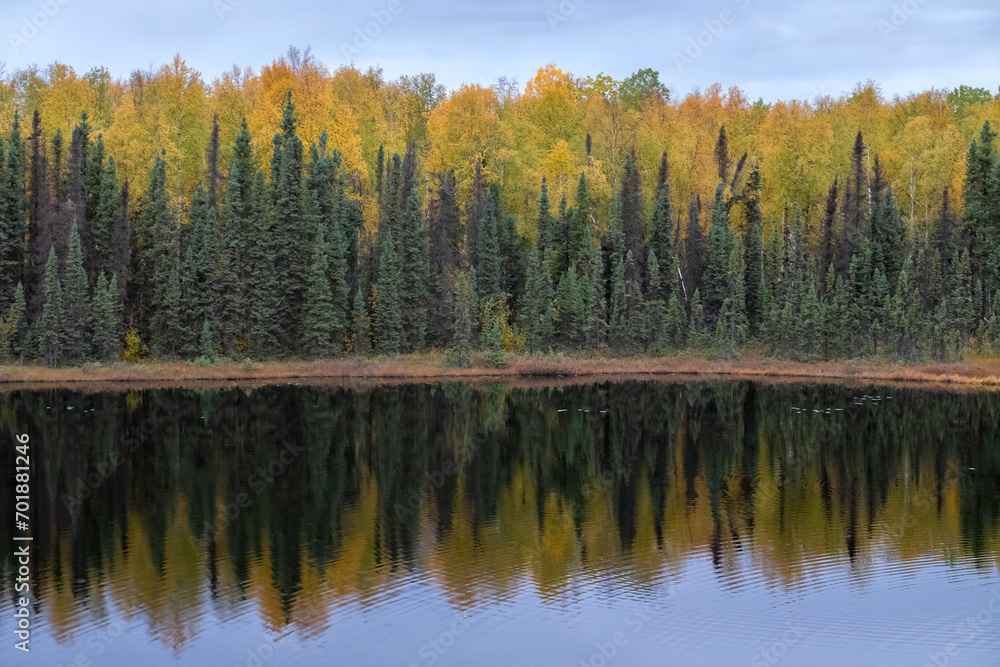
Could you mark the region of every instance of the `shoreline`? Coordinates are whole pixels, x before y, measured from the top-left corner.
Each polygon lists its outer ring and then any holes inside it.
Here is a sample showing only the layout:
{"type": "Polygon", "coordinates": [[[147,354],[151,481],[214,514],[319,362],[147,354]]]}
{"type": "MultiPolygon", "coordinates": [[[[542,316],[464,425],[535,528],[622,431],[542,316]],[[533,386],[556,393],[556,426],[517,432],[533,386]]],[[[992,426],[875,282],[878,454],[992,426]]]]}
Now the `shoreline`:
{"type": "Polygon", "coordinates": [[[249,364],[228,361],[203,366],[185,362],[147,361],[138,363],[88,364],[72,367],[49,368],[41,365],[0,366],[0,392],[21,389],[68,388],[187,387],[295,384],[345,384],[353,386],[415,382],[461,381],[480,382],[500,381],[529,385],[575,384],[602,379],[653,379],[657,378],[753,380],[771,382],[874,383],[958,389],[993,390],[1000,388],[1000,358],[983,358],[970,361],[907,365],[890,363],[835,361],[810,363],[755,357],[714,360],[688,355],[647,358],[560,358],[512,356],[504,369],[478,364],[470,368],[448,367],[442,353],[425,353],[391,358],[273,361],[249,364]]]}

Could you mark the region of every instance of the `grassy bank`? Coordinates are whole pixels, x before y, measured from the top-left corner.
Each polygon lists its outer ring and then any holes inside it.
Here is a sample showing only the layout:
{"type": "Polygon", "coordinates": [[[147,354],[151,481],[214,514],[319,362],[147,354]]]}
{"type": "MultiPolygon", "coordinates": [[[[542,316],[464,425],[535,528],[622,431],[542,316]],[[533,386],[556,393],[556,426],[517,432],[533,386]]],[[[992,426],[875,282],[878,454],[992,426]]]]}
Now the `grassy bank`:
{"type": "Polygon", "coordinates": [[[382,382],[423,381],[450,379],[482,380],[497,378],[531,384],[547,384],[596,379],[602,376],[629,377],[725,377],[774,381],[872,382],[887,384],[934,384],[970,388],[1000,388],[1000,358],[983,358],[960,362],[910,365],[844,361],[805,363],[757,357],[712,360],[693,356],[617,359],[557,357],[511,357],[505,368],[490,368],[478,357],[471,368],[448,367],[443,354],[421,354],[391,358],[322,360],[318,361],[279,361],[259,363],[223,362],[205,365],[182,362],[117,363],[109,365],[88,364],[74,367],[52,368],[36,365],[0,367],[0,389],[90,385],[97,386],[186,386],[301,383],[316,384],[369,384],[382,382]]]}

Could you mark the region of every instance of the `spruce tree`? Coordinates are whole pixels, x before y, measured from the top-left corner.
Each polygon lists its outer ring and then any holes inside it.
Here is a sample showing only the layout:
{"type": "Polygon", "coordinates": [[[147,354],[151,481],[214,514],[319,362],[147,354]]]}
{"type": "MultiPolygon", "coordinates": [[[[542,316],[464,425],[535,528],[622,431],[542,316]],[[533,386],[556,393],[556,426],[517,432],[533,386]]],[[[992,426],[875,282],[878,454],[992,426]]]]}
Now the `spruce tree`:
{"type": "Polygon", "coordinates": [[[645,347],[655,353],[660,344],[662,333],[661,328],[663,323],[664,301],[660,297],[662,293],[660,284],[661,280],[660,276],[659,261],[655,252],[651,250],[647,262],[649,278],[645,306],[645,347]]]}
{"type": "Polygon", "coordinates": [[[217,357],[215,338],[213,328],[210,321],[207,318],[203,323],[200,331],[199,340],[199,357],[214,362],[217,357]]]}
{"type": "Polygon", "coordinates": [[[452,172],[441,172],[433,175],[436,185],[432,191],[428,206],[427,221],[429,232],[431,275],[431,302],[428,320],[427,341],[431,346],[445,347],[450,337],[452,313],[449,301],[452,297],[450,279],[457,267],[460,242],[461,221],[459,209],[456,202],[456,185],[452,172]]]}
{"type": "Polygon", "coordinates": [[[643,261],[645,257],[643,245],[642,201],[641,182],[634,149],[627,154],[620,198],[621,204],[621,217],[626,251],[632,253],[635,264],[635,275],[626,275],[630,279],[636,279],[644,273],[643,261]]]}
{"type": "Polygon", "coordinates": [[[542,267],[548,270],[553,241],[557,231],[555,219],[551,216],[549,192],[546,177],[542,176],[541,189],[539,200],[539,213],[537,221],[537,239],[536,246],[542,267]]]}
{"type": "Polygon", "coordinates": [[[568,267],[574,267],[578,273],[582,270],[584,262],[589,254],[592,236],[590,224],[591,212],[590,196],[585,174],[581,173],[577,190],[575,207],[568,212],[568,255],[567,259],[568,267]]]}
{"type": "Polygon", "coordinates": [[[118,316],[116,310],[117,286],[108,281],[104,272],[100,272],[98,276],[90,302],[90,310],[92,337],[91,341],[94,354],[99,361],[107,363],[115,360],[119,350],[118,340],[119,332],[118,316]]]}
{"type": "Polygon", "coordinates": [[[114,157],[110,156],[92,195],[96,205],[91,223],[90,237],[91,247],[91,279],[96,280],[97,275],[103,272],[107,274],[114,273],[116,269],[114,239],[114,228],[119,206],[119,190],[116,165],[114,157]]]}
{"type": "Polygon", "coordinates": [[[528,352],[533,353],[541,352],[547,348],[550,342],[552,322],[549,318],[549,311],[553,297],[551,281],[542,264],[542,251],[539,247],[536,251],[530,253],[526,289],[520,313],[520,323],[525,335],[525,342],[528,352]]]}
{"type": "Polygon", "coordinates": [[[702,350],[708,343],[708,334],[704,309],[700,293],[700,289],[695,289],[691,303],[691,309],[689,321],[687,328],[688,332],[688,344],[691,349],[696,350],[702,350]]]}
{"type": "Polygon", "coordinates": [[[467,367],[471,365],[471,360],[473,329],[477,299],[474,288],[476,282],[475,269],[465,272],[460,272],[456,277],[454,293],[455,293],[453,316],[452,346],[448,351],[448,357],[451,364],[461,367],[467,367]]]}
{"type": "Polygon", "coordinates": [[[500,318],[494,318],[488,330],[485,341],[485,355],[487,363],[494,368],[501,368],[506,365],[507,359],[501,347],[502,339],[500,322],[500,318]]]}
{"type": "Polygon", "coordinates": [[[727,276],[734,239],[729,223],[724,196],[724,186],[720,183],[717,187],[707,245],[707,261],[702,280],[703,290],[702,294],[706,313],[706,323],[710,330],[714,330],[717,318],[727,294],[727,276]]]}
{"type": "Polygon", "coordinates": [[[401,269],[391,229],[385,232],[382,238],[381,258],[379,263],[378,300],[375,312],[379,349],[380,353],[391,356],[397,355],[402,351],[403,339],[402,289],[400,273],[401,269]]]}
{"type": "Polygon", "coordinates": [[[302,315],[302,346],[307,355],[313,358],[329,357],[334,351],[334,324],[335,316],[329,279],[327,274],[328,264],[327,258],[328,250],[325,240],[323,227],[317,230],[313,245],[313,256],[308,275],[302,315]]]}
{"type": "Polygon", "coordinates": [[[413,186],[407,198],[401,228],[401,266],[405,268],[401,277],[401,301],[403,325],[403,344],[405,349],[410,350],[419,348],[424,344],[428,321],[428,311],[431,297],[429,291],[430,271],[429,242],[427,228],[424,221],[421,200],[417,189],[413,186]]]}
{"type": "Polygon", "coordinates": [[[656,294],[648,297],[658,299],[665,303],[672,293],[676,280],[676,249],[674,245],[675,229],[676,225],[670,199],[670,188],[669,183],[665,181],[659,191],[651,220],[650,239],[650,254],[654,254],[659,262],[660,273],[659,288],[656,294]]]}
{"type": "Polygon", "coordinates": [[[166,341],[168,330],[172,323],[168,320],[167,307],[167,293],[171,279],[171,273],[176,270],[179,257],[176,227],[169,209],[166,187],[166,165],[165,154],[160,154],[156,159],[142,203],[138,244],[141,250],[130,299],[139,324],[140,332],[147,326],[152,342],[151,348],[158,354],[167,347],[174,347],[176,341],[166,341]]]}
{"type": "Polygon", "coordinates": [[[819,275],[825,276],[829,267],[833,264],[834,242],[833,233],[838,200],[838,180],[836,177],[828,192],[824,212],[820,228],[820,234],[818,258],[818,267],[819,275]]]}
{"type": "Polygon", "coordinates": [[[67,359],[72,363],[78,363],[83,360],[88,342],[88,315],[87,311],[88,293],[88,282],[83,260],[81,241],[77,225],[73,224],[70,231],[63,292],[66,313],[65,348],[67,359]]]}
{"type": "Polygon", "coordinates": [[[62,287],[59,276],[58,263],[55,248],[51,248],[45,266],[44,303],[38,325],[38,333],[43,361],[50,367],[58,366],[64,360],[66,337],[66,314],[62,287]]]}
{"type": "Polygon", "coordinates": [[[870,239],[872,250],[874,268],[882,271],[890,284],[896,284],[903,260],[904,250],[904,225],[894,199],[891,186],[889,185],[877,205],[873,206],[870,217],[870,239]]]}
{"type": "Polygon", "coordinates": [[[745,272],[744,281],[746,292],[746,315],[749,335],[756,338],[760,333],[764,314],[762,302],[765,298],[764,257],[762,234],[762,216],[760,206],[760,178],[759,171],[756,166],[752,170],[744,191],[746,196],[745,205],[747,228],[744,262],[745,272]]]}
{"type": "Polygon", "coordinates": [[[192,334],[189,323],[184,316],[185,306],[181,289],[179,266],[174,266],[169,273],[163,294],[162,313],[163,328],[159,330],[160,336],[157,341],[157,348],[160,354],[168,358],[177,358],[183,353],[185,344],[192,334]]]}
{"type": "Polygon", "coordinates": [[[700,198],[692,196],[688,209],[688,221],[685,236],[683,243],[684,255],[683,269],[685,288],[685,299],[693,298],[694,291],[700,287],[705,264],[705,243],[704,234],[700,223],[701,207],[700,198]]]}
{"type": "Polygon", "coordinates": [[[18,282],[13,297],[12,301],[6,310],[0,314],[0,361],[22,360],[22,342],[26,325],[26,301],[22,283],[18,282]]]}
{"type": "Polygon", "coordinates": [[[687,325],[687,315],[676,293],[670,295],[670,298],[665,309],[661,329],[661,335],[658,353],[664,353],[675,352],[683,349],[686,343],[687,325]]]}
{"type": "Polygon", "coordinates": [[[0,303],[9,303],[14,296],[15,286],[21,281],[25,257],[24,237],[26,232],[25,223],[25,144],[20,134],[19,116],[15,110],[12,127],[6,147],[0,138],[0,303]]]}
{"type": "Polygon", "coordinates": [[[182,342],[182,353],[193,359],[200,354],[200,332],[203,322],[214,318],[214,305],[218,300],[215,291],[215,264],[217,260],[215,210],[209,204],[208,192],[199,185],[193,196],[189,214],[191,228],[180,274],[181,290],[187,339],[182,342]]]}
{"type": "Polygon", "coordinates": [[[501,262],[497,213],[495,209],[495,203],[493,197],[487,197],[484,212],[479,222],[476,239],[477,245],[475,255],[477,259],[475,266],[477,277],[476,291],[481,300],[493,300],[501,297],[501,262]]]}
{"type": "Polygon", "coordinates": [[[300,329],[299,317],[302,311],[302,301],[305,289],[305,276],[309,262],[307,258],[303,187],[304,151],[302,143],[296,134],[297,120],[289,92],[284,108],[280,132],[274,136],[271,166],[271,232],[267,237],[273,252],[278,297],[274,303],[275,309],[274,317],[283,324],[276,331],[280,349],[290,351],[294,348],[300,329]]]}
{"type": "MultiPolygon", "coordinates": [[[[37,108],[33,115],[30,142],[30,169],[28,181],[28,195],[26,203],[28,223],[28,246],[26,254],[25,286],[29,317],[32,321],[40,315],[44,299],[45,268],[50,249],[60,241],[51,193],[50,176],[48,169],[48,152],[39,114],[37,108]]],[[[8,166],[14,158],[11,152],[15,143],[8,142],[8,166]]]]}
{"type": "Polygon", "coordinates": [[[906,361],[913,361],[918,359],[923,336],[922,301],[914,274],[914,265],[911,259],[907,258],[902,265],[890,310],[891,339],[894,345],[896,357],[906,361]]]}
{"type": "Polygon", "coordinates": [[[600,250],[591,248],[586,277],[589,282],[589,300],[590,311],[587,326],[587,334],[588,346],[592,349],[596,350],[606,347],[608,328],[607,283],[602,255],[600,250]]]}
{"type": "Polygon", "coordinates": [[[355,293],[352,310],[352,336],[353,352],[356,357],[361,358],[365,357],[368,353],[370,345],[370,339],[371,323],[369,315],[361,289],[357,289],[355,293]]]}

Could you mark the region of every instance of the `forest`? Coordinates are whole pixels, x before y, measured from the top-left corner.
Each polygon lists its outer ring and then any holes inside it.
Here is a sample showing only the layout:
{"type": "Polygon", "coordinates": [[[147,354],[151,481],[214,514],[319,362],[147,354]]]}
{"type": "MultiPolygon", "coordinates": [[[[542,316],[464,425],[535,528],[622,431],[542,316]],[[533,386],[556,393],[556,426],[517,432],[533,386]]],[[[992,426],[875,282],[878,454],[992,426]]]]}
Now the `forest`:
{"type": "Polygon", "coordinates": [[[742,90],[715,85],[679,98],[648,68],[619,81],[607,75],[576,77],[548,64],[523,86],[502,76],[492,87],[469,83],[449,92],[429,73],[387,81],[379,69],[327,68],[307,51],[292,49],[257,73],[237,67],[208,84],[181,59],[116,81],[102,68],[79,74],[60,63],[14,71],[0,81],[0,283],[0,363],[44,363],[51,366],[150,358],[194,361],[304,359],[446,351],[449,363],[466,366],[480,350],[487,364],[503,366],[509,354],[648,356],[687,352],[715,357],[754,354],[805,360],[868,358],[883,361],[953,360],[1000,351],[1000,168],[994,128],[1000,120],[1000,95],[965,86],[886,99],[871,80],[839,98],[818,95],[812,102],[750,102],[742,90]]]}

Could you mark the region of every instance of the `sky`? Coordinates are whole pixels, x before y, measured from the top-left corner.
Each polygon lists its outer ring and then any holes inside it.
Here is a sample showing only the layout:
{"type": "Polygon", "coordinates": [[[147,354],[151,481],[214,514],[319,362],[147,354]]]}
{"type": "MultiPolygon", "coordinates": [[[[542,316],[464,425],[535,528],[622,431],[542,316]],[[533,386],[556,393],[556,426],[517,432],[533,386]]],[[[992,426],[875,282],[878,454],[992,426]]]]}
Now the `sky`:
{"type": "Polygon", "coordinates": [[[209,82],[235,65],[257,70],[285,52],[290,45],[307,48],[331,69],[353,62],[359,68],[382,66],[385,78],[430,71],[451,90],[464,83],[493,84],[500,75],[515,79],[522,85],[549,62],[578,77],[606,73],[619,80],[644,67],[656,70],[675,98],[716,83],[739,86],[749,98],[813,100],[818,95],[840,96],[868,78],[877,81],[886,97],[963,84],[987,88],[996,95],[1000,81],[1000,4],[995,0],[828,0],[821,2],[767,2],[763,0],[713,0],[709,2],[576,0],[468,2],[437,0],[361,0],[353,2],[234,0],[0,0],[0,59],[8,73],[31,64],[43,66],[57,60],[82,73],[95,66],[106,66],[114,77],[126,77],[135,69],[157,68],[178,53],[209,82]]]}

